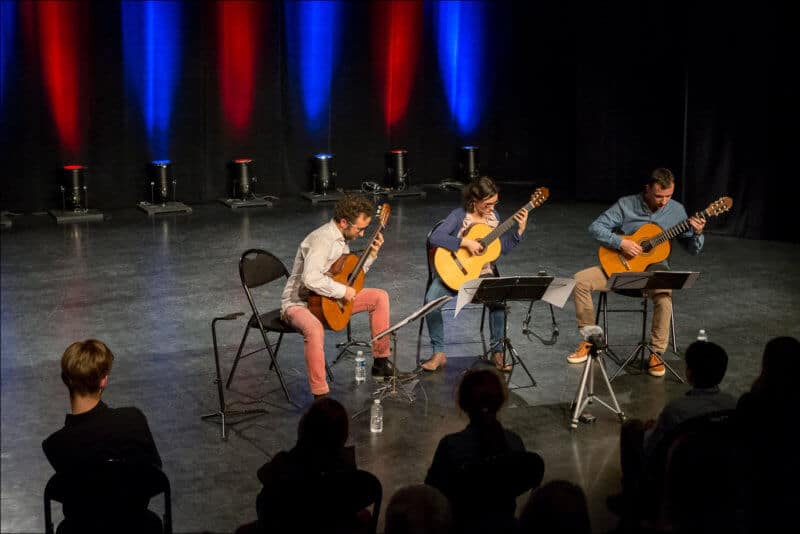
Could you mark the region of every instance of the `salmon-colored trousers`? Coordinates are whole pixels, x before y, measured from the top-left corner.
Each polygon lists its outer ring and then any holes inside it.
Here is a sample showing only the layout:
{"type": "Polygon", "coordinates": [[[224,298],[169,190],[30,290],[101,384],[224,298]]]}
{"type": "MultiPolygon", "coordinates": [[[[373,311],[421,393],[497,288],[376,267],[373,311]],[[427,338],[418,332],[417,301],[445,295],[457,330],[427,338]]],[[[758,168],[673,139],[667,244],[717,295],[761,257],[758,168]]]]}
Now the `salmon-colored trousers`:
{"type": "MultiPolygon", "coordinates": [[[[329,387],[326,380],[325,365],[324,342],[325,333],[322,323],[304,306],[293,306],[286,309],[284,318],[292,327],[304,336],[304,352],[311,393],[317,395],[329,393],[329,387]]],[[[373,288],[363,288],[354,299],[352,314],[369,311],[370,328],[372,337],[385,330],[389,327],[389,318],[390,314],[388,293],[384,290],[373,288]]],[[[387,358],[390,353],[390,336],[386,336],[372,344],[373,358],[387,358]]]]}

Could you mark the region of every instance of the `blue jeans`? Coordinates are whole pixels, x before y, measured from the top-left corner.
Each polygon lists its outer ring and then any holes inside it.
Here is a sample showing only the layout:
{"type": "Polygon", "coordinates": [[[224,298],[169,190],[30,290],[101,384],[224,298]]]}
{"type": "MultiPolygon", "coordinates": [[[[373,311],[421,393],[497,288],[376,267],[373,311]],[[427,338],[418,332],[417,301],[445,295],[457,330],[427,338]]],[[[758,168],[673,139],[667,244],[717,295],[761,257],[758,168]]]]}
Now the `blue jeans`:
{"type": "MultiPolygon", "coordinates": [[[[505,324],[504,305],[500,303],[486,304],[490,311],[489,315],[490,337],[490,347],[493,352],[499,352],[503,350],[502,342],[505,324]]],[[[444,352],[445,345],[443,319],[440,307],[425,316],[426,321],[433,352],[444,352]]],[[[454,291],[445,286],[438,276],[434,276],[431,284],[425,296],[425,303],[445,295],[457,295],[454,291]]]]}

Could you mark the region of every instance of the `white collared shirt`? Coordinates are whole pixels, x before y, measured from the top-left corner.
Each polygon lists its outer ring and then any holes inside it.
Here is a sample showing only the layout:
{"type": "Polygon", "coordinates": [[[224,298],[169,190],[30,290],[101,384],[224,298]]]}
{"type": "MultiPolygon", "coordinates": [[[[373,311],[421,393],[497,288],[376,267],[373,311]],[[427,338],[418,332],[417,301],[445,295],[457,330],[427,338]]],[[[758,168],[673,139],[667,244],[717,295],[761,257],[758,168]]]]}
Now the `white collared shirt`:
{"type": "MultiPolygon", "coordinates": [[[[284,313],[290,306],[307,306],[308,293],[313,292],[320,295],[337,299],[344,298],[347,286],[334,280],[327,274],[330,268],[342,255],[350,252],[347,242],[335,221],[331,220],[306,236],[299,246],[295,258],[292,270],[281,297],[281,312],[284,313]]],[[[368,256],[364,266],[365,273],[374,261],[374,257],[368,256]]]]}

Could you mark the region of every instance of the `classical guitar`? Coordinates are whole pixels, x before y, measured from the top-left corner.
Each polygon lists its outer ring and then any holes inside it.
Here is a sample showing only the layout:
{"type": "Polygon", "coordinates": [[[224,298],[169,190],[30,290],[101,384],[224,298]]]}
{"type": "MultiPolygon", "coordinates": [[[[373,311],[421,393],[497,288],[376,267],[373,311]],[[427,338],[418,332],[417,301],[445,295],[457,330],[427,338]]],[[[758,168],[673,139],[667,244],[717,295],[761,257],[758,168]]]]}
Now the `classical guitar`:
{"type": "MultiPolygon", "coordinates": [[[[353,253],[344,254],[332,265],[327,274],[336,281],[354,288],[358,293],[363,287],[365,274],[363,267],[371,250],[371,246],[380,231],[384,229],[388,220],[391,210],[388,203],[383,203],[378,209],[375,217],[378,223],[368,242],[367,246],[360,256],[353,253]]],[[[340,300],[311,293],[308,298],[308,309],[318,318],[325,328],[335,331],[340,331],[346,327],[351,317],[353,302],[346,303],[340,300]]]]}
{"type": "MultiPolygon", "coordinates": [[[[626,258],[621,251],[603,246],[599,248],[598,254],[601,265],[607,276],[620,272],[640,272],[645,270],[649,265],[663,261],[668,257],[671,251],[670,240],[690,229],[689,219],[687,219],[666,230],[662,230],[658,225],[651,223],[644,224],[631,235],[620,237],[636,242],[642,249],[642,253],[632,258],[626,258]]],[[[704,210],[698,212],[693,216],[704,219],[721,214],[731,209],[734,201],[729,197],[722,197],[707,206],[704,210]]]]}
{"type": "MultiPolygon", "coordinates": [[[[516,222],[512,216],[494,228],[482,223],[473,224],[465,231],[463,237],[479,241],[484,247],[481,253],[472,255],[467,248],[462,247],[455,251],[451,251],[441,247],[437,248],[434,254],[434,267],[441,280],[450,288],[457,291],[465,281],[478,278],[484,265],[497,259],[501,252],[500,236],[513,227],[516,227],[516,222]]],[[[521,208],[530,211],[544,203],[549,196],[549,189],[545,187],[539,187],[532,193],[530,202],[521,208]]]]}

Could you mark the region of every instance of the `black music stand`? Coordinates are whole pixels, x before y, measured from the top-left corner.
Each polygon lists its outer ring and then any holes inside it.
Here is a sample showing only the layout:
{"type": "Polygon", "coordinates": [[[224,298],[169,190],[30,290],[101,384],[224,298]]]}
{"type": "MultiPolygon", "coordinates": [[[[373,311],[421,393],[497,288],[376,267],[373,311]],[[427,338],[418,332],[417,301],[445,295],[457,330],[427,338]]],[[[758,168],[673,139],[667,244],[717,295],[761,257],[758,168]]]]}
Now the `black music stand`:
{"type": "MultiPolygon", "coordinates": [[[[378,334],[369,341],[370,345],[387,335],[391,335],[392,351],[393,374],[386,383],[376,390],[373,395],[382,400],[388,397],[395,397],[402,394],[410,405],[414,403],[413,391],[419,380],[417,373],[410,373],[404,378],[399,377],[396,364],[397,352],[397,340],[396,333],[399,329],[413,321],[423,318],[432,311],[439,308],[455,297],[450,295],[444,295],[425,304],[408,316],[378,334]],[[413,382],[410,389],[405,388],[405,382],[413,382]]],[[[353,415],[352,420],[369,409],[368,408],[359,411],[353,415]]]]}
{"type": "MultiPolygon", "coordinates": [[[[537,383],[522,360],[508,337],[508,301],[539,301],[555,278],[551,276],[513,276],[511,277],[491,277],[481,278],[470,301],[487,304],[492,303],[502,303],[504,310],[504,330],[502,339],[503,349],[503,368],[506,364],[506,356],[510,355],[512,370],[508,378],[509,383],[516,365],[520,364],[532,383],[528,386],[522,386],[512,389],[519,389],[523,387],[536,387],[537,383]]],[[[484,357],[493,352],[493,347],[490,347],[489,352],[484,354],[484,357]]]]}
{"type": "Polygon", "coordinates": [[[220,317],[214,318],[211,324],[214,355],[216,370],[216,377],[214,381],[217,385],[219,401],[219,411],[200,416],[204,420],[214,417],[220,417],[222,438],[227,440],[225,415],[232,416],[255,414],[264,414],[269,413],[264,409],[227,410],[221,376],[216,332],[215,329],[216,322],[222,320],[234,320],[244,315],[244,312],[236,312],[220,317]]]}
{"type": "MultiPolygon", "coordinates": [[[[669,290],[689,289],[701,273],[693,271],[645,271],[633,273],[614,273],[609,277],[606,288],[610,290],[669,290]]],[[[655,352],[647,341],[646,327],[647,323],[647,298],[645,298],[643,306],[643,316],[640,340],[625,360],[611,377],[610,381],[614,380],[619,373],[635,359],[639,358],[639,366],[642,371],[646,371],[650,368],[649,358],[646,362],[645,357],[655,352]]],[[[680,382],[684,382],[683,378],[666,362],[662,355],[661,362],[680,382]]]]}

